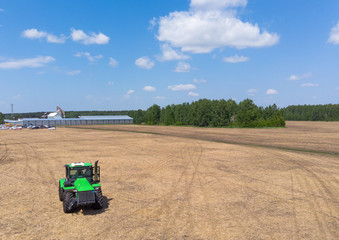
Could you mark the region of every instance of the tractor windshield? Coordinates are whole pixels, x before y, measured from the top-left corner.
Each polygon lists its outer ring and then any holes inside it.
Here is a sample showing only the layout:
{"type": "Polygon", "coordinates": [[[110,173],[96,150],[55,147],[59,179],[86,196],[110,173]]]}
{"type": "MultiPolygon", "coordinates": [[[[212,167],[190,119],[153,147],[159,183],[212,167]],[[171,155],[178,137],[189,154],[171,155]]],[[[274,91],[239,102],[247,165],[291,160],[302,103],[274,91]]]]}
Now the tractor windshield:
{"type": "Polygon", "coordinates": [[[69,175],[71,179],[84,178],[92,179],[92,171],[91,167],[77,167],[75,168],[70,168],[70,170],[69,175]]]}

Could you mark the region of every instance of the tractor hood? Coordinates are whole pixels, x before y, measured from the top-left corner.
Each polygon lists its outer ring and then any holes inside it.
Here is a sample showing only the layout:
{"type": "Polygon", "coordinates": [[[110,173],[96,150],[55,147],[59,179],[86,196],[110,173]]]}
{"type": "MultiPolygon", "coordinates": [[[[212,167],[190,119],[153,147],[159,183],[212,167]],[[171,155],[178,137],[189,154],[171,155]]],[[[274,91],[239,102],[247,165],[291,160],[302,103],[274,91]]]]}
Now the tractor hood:
{"type": "Polygon", "coordinates": [[[86,178],[79,178],[74,182],[74,186],[77,191],[87,191],[94,190],[94,189],[91,185],[86,178]]]}

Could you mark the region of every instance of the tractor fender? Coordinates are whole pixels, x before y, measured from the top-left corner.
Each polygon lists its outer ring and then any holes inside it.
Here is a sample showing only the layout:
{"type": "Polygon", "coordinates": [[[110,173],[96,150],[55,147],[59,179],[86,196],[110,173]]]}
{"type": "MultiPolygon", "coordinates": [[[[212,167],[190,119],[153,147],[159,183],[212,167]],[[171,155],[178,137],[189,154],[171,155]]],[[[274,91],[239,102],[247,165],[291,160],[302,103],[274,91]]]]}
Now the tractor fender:
{"type": "Polygon", "coordinates": [[[74,181],[65,181],[63,185],[65,187],[70,187],[74,186],[74,181]]]}

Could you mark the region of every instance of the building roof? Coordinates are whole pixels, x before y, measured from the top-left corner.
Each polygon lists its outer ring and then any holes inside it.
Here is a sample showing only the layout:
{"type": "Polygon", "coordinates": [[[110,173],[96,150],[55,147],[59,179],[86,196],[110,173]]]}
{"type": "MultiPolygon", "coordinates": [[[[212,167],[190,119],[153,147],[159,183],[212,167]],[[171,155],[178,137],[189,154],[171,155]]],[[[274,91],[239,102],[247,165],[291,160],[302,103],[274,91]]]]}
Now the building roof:
{"type": "MultiPolygon", "coordinates": [[[[89,120],[132,120],[134,119],[126,115],[122,115],[106,116],[99,115],[97,116],[79,116],[79,118],[54,118],[56,119],[48,118],[50,119],[42,118],[23,118],[19,120],[16,120],[16,122],[19,121],[49,121],[58,120],[56,121],[65,120],[82,120],[80,121],[89,120]]],[[[8,120],[8,122],[11,121],[15,121],[13,120],[8,120]]]]}
{"type": "Polygon", "coordinates": [[[98,120],[130,120],[134,119],[126,115],[111,115],[103,116],[105,115],[100,115],[98,116],[79,116],[80,119],[84,119],[93,120],[93,119],[98,120]]]}
{"type": "Polygon", "coordinates": [[[14,120],[4,119],[4,122],[9,123],[14,123],[12,124],[17,123],[22,123],[22,121],[18,120],[14,120]]]}

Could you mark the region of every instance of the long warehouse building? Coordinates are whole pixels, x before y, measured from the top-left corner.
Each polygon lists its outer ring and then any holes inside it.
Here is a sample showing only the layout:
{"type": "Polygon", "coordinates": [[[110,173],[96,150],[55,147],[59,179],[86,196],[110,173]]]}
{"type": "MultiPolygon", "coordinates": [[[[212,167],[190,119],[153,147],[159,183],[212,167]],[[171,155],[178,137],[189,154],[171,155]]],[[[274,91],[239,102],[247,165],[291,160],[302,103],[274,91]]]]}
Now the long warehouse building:
{"type": "Polygon", "coordinates": [[[31,125],[37,126],[46,125],[50,126],[65,125],[91,125],[114,124],[132,124],[134,119],[126,115],[121,115],[123,116],[114,115],[116,116],[79,116],[79,118],[25,118],[17,120],[5,120],[6,125],[28,126],[31,125]]]}

